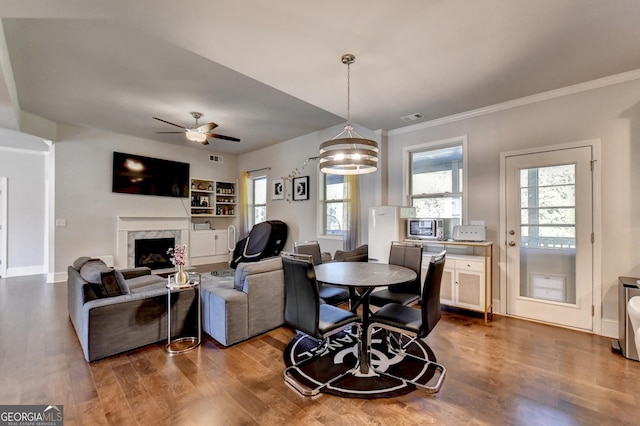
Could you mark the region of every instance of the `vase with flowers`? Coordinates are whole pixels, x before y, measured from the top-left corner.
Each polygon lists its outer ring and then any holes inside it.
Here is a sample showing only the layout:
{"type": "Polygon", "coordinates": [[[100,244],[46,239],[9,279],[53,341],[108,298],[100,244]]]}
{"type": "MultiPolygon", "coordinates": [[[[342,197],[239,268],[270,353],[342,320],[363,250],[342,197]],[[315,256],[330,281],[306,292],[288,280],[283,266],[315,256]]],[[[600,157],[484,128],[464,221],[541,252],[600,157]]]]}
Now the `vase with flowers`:
{"type": "Polygon", "coordinates": [[[184,266],[186,262],[187,246],[183,244],[178,244],[174,247],[168,249],[167,254],[171,256],[170,260],[173,264],[173,265],[178,267],[178,271],[175,276],[175,280],[177,284],[182,285],[187,284],[189,280],[189,276],[184,270],[184,266]]]}

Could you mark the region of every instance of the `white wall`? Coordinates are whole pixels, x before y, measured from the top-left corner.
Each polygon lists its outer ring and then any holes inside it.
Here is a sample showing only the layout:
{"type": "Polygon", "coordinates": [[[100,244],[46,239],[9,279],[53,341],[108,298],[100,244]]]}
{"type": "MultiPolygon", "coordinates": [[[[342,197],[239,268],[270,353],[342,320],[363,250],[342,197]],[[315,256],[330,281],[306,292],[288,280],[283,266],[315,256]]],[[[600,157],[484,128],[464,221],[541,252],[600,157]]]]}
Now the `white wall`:
{"type": "MultiPolygon", "coordinates": [[[[496,242],[501,241],[498,235],[500,214],[499,157],[501,152],[594,139],[601,139],[601,144],[602,205],[602,235],[596,235],[602,241],[602,275],[595,278],[602,280],[602,308],[603,328],[617,324],[618,305],[617,296],[618,276],[640,274],[640,179],[640,81],[636,80],[502,111],[478,117],[404,133],[392,132],[389,137],[389,170],[403,170],[402,147],[468,134],[468,218],[484,220],[488,228],[488,238],[496,242]]],[[[401,192],[403,175],[392,171],[389,175],[389,199],[391,204],[404,202],[405,197],[401,192]]],[[[498,295],[499,285],[496,272],[494,284],[494,295],[498,295]]]]}
{"type": "Polygon", "coordinates": [[[67,266],[80,256],[116,255],[116,216],[185,217],[189,215],[190,199],[179,198],[112,193],[112,170],[113,152],[116,151],[190,163],[190,176],[199,178],[237,181],[237,159],[235,155],[225,154],[223,164],[209,162],[209,154],[216,153],[212,150],[194,149],[117,134],[62,125],[59,130],[60,140],[54,144],[55,156],[55,219],[66,219],[66,227],[55,227],[55,271],[57,280],[65,274],[67,266]]]}
{"type": "Polygon", "coordinates": [[[0,175],[7,178],[7,276],[18,276],[44,273],[46,266],[45,241],[46,194],[45,167],[47,155],[47,151],[6,147],[10,146],[21,146],[16,141],[15,137],[8,132],[2,132],[0,143],[6,146],[0,146],[0,175]]]}
{"type": "MultiPolygon", "coordinates": [[[[469,179],[468,218],[484,220],[488,228],[488,238],[499,243],[499,152],[595,139],[601,139],[602,235],[595,236],[602,242],[601,277],[602,293],[602,319],[617,328],[617,280],[619,275],[640,276],[640,188],[640,81],[632,81],[433,127],[421,128],[417,126],[390,132],[389,137],[358,128],[363,136],[382,142],[382,171],[360,177],[362,199],[360,244],[366,242],[366,214],[369,206],[383,204],[403,204],[406,196],[402,193],[404,147],[468,134],[469,179]]],[[[191,176],[215,179],[236,180],[240,171],[271,167],[267,174],[270,179],[288,175],[294,168],[301,168],[306,158],[316,156],[319,144],[339,133],[341,125],[237,157],[227,154],[223,165],[208,162],[208,151],[181,147],[109,133],[71,127],[61,127],[61,141],[55,144],[55,218],[67,219],[67,226],[55,228],[55,265],[49,269],[59,273],[78,256],[89,254],[115,254],[115,218],[119,215],[187,215],[188,200],[111,193],[111,153],[115,150],[192,163],[191,176]]],[[[43,223],[44,207],[33,206],[45,197],[44,154],[7,154],[7,150],[0,152],[0,175],[7,175],[9,168],[20,183],[17,194],[34,194],[12,217],[21,223],[12,233],[17,233],[10,257],[19,263],[15,267],[38,268],[45,263],[42,249],[45,230],[43,223]]],[[[290,226],[290,233],[286,248],[290,250],[294,241],[317,238],[317,161],[311,161],[300,174],[310,176],[310,200],[293,202],[268,200],[268,219],[282,219],[290,226]]],[[[343,246],[339,240],[320,240],[323,250],[333,252],[343,246]]],[[[498,295],[498,271],[494,283],[494,294],[498,295]]],[[[6,137],[0,134],[0,145],[7,145],[6,137]]]]}
{"type": "MultiPolygon", "coordinates": [[[[342,131],[344,125],[340,125],[284,142],[256,151],[239,156],[238,161],[239,170],[246,171],[270,167],[265,173],[270,184],[272,179],[286,177],[297,168],[300,172],[299,176],[310,176],[310,200],[302,201],[272,200],[269,193],[267,204],[267,220],[281,220],[289,225],[289,234],[284,250],[293,251],[293,242],[307,240],[319,240],[323,251],[327,251],[333,254],[335,250],[342,249],[342,240],[338,238],[322,238],[318,233],[317,225],[318,213],[318,160],[312,160],[302,169],[306,159],[318,155],[318,148],[321,143],[334,137],[342,131]]],[[[367,224],[366,219],[366,212],[369,206],[379,204],[380,196],[380,173],[359,176],[360,190],[360,207],[365,213],[359,224],[360,231],[359,243],[366,243],[367,224]]],[[[364,137],[380,142],[380,136],[355,124],[356,131],[364,137]]],[[[291,182],[287,182],[287,188],[290,193],[291,182]]]]}

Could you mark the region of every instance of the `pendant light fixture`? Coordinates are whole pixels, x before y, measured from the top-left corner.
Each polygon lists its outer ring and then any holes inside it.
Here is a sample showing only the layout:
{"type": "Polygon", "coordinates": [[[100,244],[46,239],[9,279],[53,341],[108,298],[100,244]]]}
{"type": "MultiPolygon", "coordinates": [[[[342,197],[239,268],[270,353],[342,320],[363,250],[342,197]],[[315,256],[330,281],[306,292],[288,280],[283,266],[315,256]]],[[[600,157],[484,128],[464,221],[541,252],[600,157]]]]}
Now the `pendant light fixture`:
{"type": "Polygon", "coordinates": [[[375,141],[364,138],[356,132],[354,130],[350,120],[350,65],[355,62],[355,56],[351,54],[346,54],[342,56],[342,63],[347,65],[347,122],[343,131],[331,140],[325,142],[320,145],[319,154],[319,163],[320,171],[327,174],[350,175],[371,173],[377,171],[378,161],[378,146],[375,141]]]}

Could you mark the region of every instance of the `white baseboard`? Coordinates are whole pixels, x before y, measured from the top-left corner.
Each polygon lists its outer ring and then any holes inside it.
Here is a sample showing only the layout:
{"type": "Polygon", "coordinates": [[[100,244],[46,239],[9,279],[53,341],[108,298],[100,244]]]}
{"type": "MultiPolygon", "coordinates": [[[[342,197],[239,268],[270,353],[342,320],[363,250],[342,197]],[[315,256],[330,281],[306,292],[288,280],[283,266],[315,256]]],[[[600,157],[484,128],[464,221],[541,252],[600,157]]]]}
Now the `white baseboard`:
{"type": "MultiPolygon", "coordinates": [[[[610,337],[608,338],[618,339],[619,329],[619,325],[617,320],[605,319],[601,319],[601,326],[600,335],[604,337],[610,337]]],[[[493,299],[493,313],[499,314],[503,314],[500,309],[500,299],[493,299]]]]}
{"type": "Polygon", "coordinates": [[[500,300],[498,299],[493,299],[492,306],[492,312],[496,314],[502,315],[503,313],[500,308],[500,300]]]}
{"type": "Polygon", "coordinates": [[[44,274],[46,273],[44,265],[36,265],[38,266],[18,267],[11,267],[7,268],[7,277],[16,277],[34,275],[44,274]]]}
{"type": "Polygon", "coordinates": [[[48,273],[47,276],[47,283],[64,282],[68,281],[67,280],[68,276],[67,272],[56,272],[52,273],[48,273]]]}
{"type": "Polygon", "coordinates": [[[619,333],[619,325],[618,321],[614,320],[606,319],[603,318],[601,322],[601,331],[600,335],[616,339],[620,337],[618,335],[619,333]]]}

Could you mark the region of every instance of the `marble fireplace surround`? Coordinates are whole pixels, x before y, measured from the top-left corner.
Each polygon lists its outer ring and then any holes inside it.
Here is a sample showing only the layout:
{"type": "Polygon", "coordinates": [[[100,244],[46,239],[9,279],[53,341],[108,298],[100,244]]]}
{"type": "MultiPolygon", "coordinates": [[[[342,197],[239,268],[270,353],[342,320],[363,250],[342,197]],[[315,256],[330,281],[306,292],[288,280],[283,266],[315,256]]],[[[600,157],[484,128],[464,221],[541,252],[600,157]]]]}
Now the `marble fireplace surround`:
{"type": "MultiPolygon", "coordinates": [[[[174,238],[176,244],[188,244],[189,238],[189,217],[147,217],[125,216],[117,216],[117,252],[115,264],[116,268],[134,268],[134,262],[135,239],[169,238],[174,238]]],[[[161,272],[163,271],[157,270],[153,272],[161,272]]]]}

